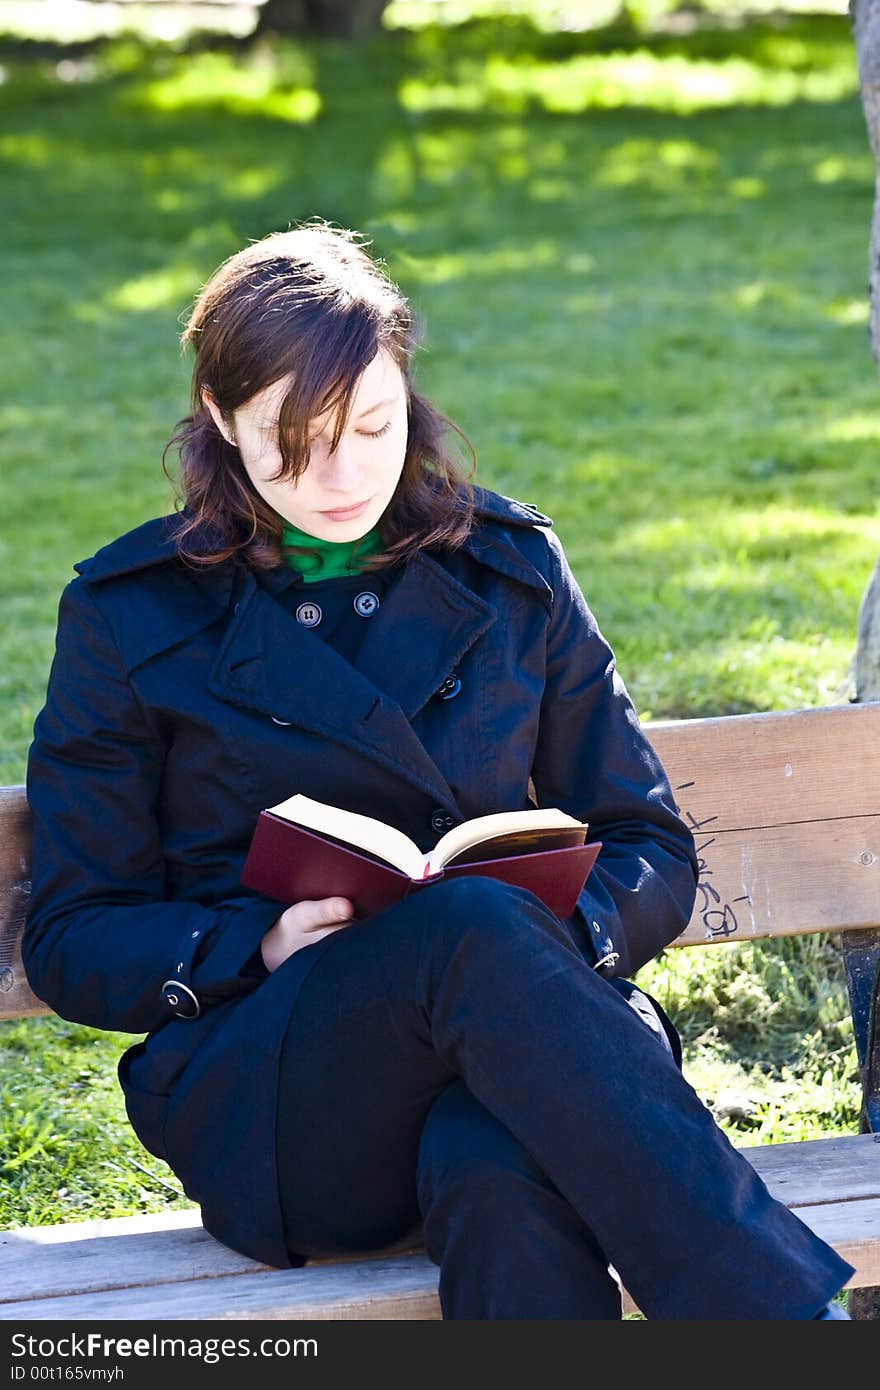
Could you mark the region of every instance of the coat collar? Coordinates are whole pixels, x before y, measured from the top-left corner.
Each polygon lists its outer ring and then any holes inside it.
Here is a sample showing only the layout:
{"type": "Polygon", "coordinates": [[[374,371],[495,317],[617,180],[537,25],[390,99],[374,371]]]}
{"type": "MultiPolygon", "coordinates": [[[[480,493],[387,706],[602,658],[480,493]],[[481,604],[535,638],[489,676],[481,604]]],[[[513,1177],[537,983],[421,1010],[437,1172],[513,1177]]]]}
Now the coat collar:
{"type": "MultiPolygon", "coordinates": [[[[461,550],[443,554],[421,551],[406,564],[402,581],[391,590],[395,597],[379,622],[373,621],[358,664],[367,672],[392,679],[387,647],[397,633],[405,635],[394,669],[407,712],[414,715],[430,695],[428,685],[436,667],[450,667],[488,626],[469,636],[474,622],[479,627],[488,606],[469,585],[472,560],[538,592],[548,609],[553,603],[549,582],[517,543],[516,529],[552,526],[551,520],[532,506],[481,488],[474,488],[475,522],[461,550]],[[461,652],[444,649],[427,663],[421,637],[427,625],[449,629],[460,621],[461,652]],[[415,661],[423,675],[416,676],[415,661]]],[[[119,615],[114,630],[127,671],[191,636],[230,612],[236,595],[277,594],[301,579],[287,564],[261,573],[258,580],[250,569],[233,560],[208,567],[188,564],[177,557],[176,538],[180,517],[177,513],[152,519],[101,548],[91,557],[73,565],[86,584],[108,588],[106,602],[119,615]],[[147,570],[155,571],[155,580],[134,592],[124,579],[147,570]]],[[[197,538],[205,549],[217,548],[217,538],[207,529],[197,538]]],[[[258,602],[254,611],[268,614],[273,610],[258,602]]],[[[441,669],[437,684],[449,673],[441,669]]]]}
{"type": "Polygon", "coordinates": [[[120,576],[126,573],[147,568],[173,560],[176,554],[174,535],[181,518],[175,513],[150,520],[109,542],[88,558],[75,563],[73,567],[86,581],[95,582],[120,576]]]}
{"type": "Polygon", "coordinates": [[[173,532],[176,515],[153,519],[98,550],[95,555],[72,566],[87,584],[100,586],[101,606],[111,626],[123,661],[128,672],[159,653],[195,635],[228,611],[237,571],[233,564],[220,564],[210,568],[187,566],[177,559],[173,532]],[[135,590],[126,581],[127,576],[137,576],[150,569],[152,582],[139,584],[135,590]]]}
{"type": "MultiPolygon", "coordinates": [[[[396,683],[406,712],[412,717],[430,696],[436,668],[439,672],[437,686],[487,626],[486,605],[468,584],[471,573],[468,558],[538,592],[548,608],[553,602],[549,582],[517,544],[516,529],[552,526],[551,520],[533,506],[475,486],[474,497],[475,523],[461,550],[443,556],[443,564],[428,551],[419,552],[406,566],[402,580],[392,589],[393,603],[383,605],[381,622],[373,620],[358,665],[371,676],[396,683]],[[449,631],[449,641],[426,662],[422,638],[427,625],[449,631]],[[389,642],[397,649],[394,665],[389,660],[389,642]]],[[[230,611],[236,594],[255,600],[255,612],[275,619],[274,606],[256,601],[257,589],[267,597],[301,580],[287,565],[261,572],[258,581],[251,570],[233,560],[210,567],[188,565],[176,556],[176,534],[181,517],[177,513],[153,519],[116,539],[73,567],[87,584],[102,587],[113,579],[124,582],[108,588],[107,605],[116,607],[119,619],[113,627],[127,671],[190,637],[230,611]],[[138,586],[136,596],[123,580],[147,569],[155,571],[155,582],[138,586]]],[[[218,543],[208,528],[197,539],[209,550],[218,543]]],[[[266,652],[275,651],[274,644],[265,645],[266,652]]]]}

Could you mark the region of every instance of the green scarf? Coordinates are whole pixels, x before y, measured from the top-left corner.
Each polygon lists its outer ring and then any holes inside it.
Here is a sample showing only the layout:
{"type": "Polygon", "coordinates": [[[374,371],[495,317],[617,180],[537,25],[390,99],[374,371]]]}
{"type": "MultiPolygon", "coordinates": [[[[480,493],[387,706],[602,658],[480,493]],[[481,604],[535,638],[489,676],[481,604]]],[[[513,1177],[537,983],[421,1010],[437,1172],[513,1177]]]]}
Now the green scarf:
{"type": "Polygon", "coordinates": [[[316,557],[304,555],[285,555],[286,562],[301,573],[304,582],[342,577],[357,573],[362,568],[360,561],[367,556],[381,550],[383,545],[376,527],[355,541],[333,542],[313,537],[302,531],[289,525],[284,525],[281,545],[308,547],[319,552],[316,557]]]}

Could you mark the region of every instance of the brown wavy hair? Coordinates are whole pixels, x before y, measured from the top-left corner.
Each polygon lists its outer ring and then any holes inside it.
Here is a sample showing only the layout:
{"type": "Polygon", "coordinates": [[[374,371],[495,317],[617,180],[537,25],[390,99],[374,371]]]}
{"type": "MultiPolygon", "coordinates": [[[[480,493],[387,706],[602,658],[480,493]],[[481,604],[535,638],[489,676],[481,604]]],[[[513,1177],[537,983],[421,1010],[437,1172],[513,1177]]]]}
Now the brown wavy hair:
{"type": "Polygon", "coordinates": [[[336,448],[347,420],[359,377],[381,347],[390,353],[403,374],[408,400],[408,441],[400,481],[378,527],[383,549],[363,561],[364,571],[384,567],[431,545],[458,548],[469,534],[473,520],[475,452],[465,433],[412,387],[412,361],[419,339],[409,303],[378,262],[368,254],[358,233],[315,219],[253,243],[224,261],[197,295],[181,336],[181,350],[195,349],[190,415],[179,421],[162,455],[163,468],[175,488],[176,503],[183,503],[175,535],[178,556],[186,563],[207,567],[233,558],[254,568],[274,568],[288,556],[314,553],[302,547],[282,547],[284,520],[253,487],[236,447],[225,440],[203,402],[202,391],[207,387],[225,420],[262,389],[290,374],[293,383],[283,400],[278,420],[281,465],[275,477],[295,479],[307,468],[309,421],[327,410],[336,410],[332,449],[336,448]],[[450,429],[460,436],[472,458],[468,475],[447,450],[444,441],[450,429]],[[166,466],[167,451],[176,446],[179,454],[179,479],[171,478],[166,466]]]}

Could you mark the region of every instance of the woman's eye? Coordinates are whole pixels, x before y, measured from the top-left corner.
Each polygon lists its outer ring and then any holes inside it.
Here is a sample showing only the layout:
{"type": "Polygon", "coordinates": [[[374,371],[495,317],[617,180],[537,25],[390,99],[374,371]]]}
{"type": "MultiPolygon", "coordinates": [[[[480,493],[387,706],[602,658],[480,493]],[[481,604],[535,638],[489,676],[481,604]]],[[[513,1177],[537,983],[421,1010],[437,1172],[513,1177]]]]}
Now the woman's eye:
{"type": "MultiPolygon", "coordinates": [[[[389,420],[379,429],[375,431],[368,431],[362,430],[357,432],[363,437],[374,439],[384,436],[391,428],[393,421],[389,420]]],[[[326,441],[322,435],[309,437],[308,443],[311,450],[317,447],[324,447],[326,441]]]]}

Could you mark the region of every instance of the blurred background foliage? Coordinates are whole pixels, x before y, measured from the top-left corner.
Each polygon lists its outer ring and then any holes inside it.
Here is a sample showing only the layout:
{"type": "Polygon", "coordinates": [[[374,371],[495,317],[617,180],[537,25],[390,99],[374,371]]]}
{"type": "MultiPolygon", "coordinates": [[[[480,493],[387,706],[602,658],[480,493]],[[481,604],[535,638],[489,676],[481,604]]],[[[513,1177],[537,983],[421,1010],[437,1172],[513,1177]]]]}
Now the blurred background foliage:
{"type": "MultiPolygon", "coordinates": [[[[550,513],[644,720],[836,703],[849,698],[858,602],[880,548],[876,458],[880,410],[867,338],[866,255],[875,174],[859,103],[854,47],[844,4],[674,3],[670,0],[388,0],[374,33],[330,37],[305,22],[288,34],[262,26],[260,5],[123,0],[0,3],[0,184],[5,228],[5,312],[0,321],[0,410],[1,782],[20,782],[51,659],[58,597],[77,559],[173,504],[160,456],[176,420],[187,411],[188,371],[177,341],[192,296],[221,259],[249,240],[315,214],[363,231],[413,301],[424,329],[418,381],[474,440],[481,482],[550,513]]],[[[833,940],[813,939],[669,953],[638,977],[670,1010],[686,1039],[686,1072],[737,1142],[767,1141],[856,1127],[855,1063],[840,961],[833,940]]],[[[50,1019],[0,1027],[5,1104],[0,1124],[0,1224],[151,1208],[184,1200],[172,1176],[127,1136],[112,1063],[126,1040],[50,1019]]]]}
{"type": "Polygon", "coordinates": [[[716,26],[744,27],[758,17],[825,14],[846,15],[846,0],[553,0],[250,0],[87,0],[0,0],[0,33],[29,40],[59,42],[89,41],[123,33],[164,42],[187,42],[201,33],[246,38],[260,28],[318,34],[331,30],[376,33],[398,29],[454,28],[490,21],[496,34],[499,25],[524,21],[541,33],[555,34],[627,27],[653,36],[660,29],[687,34],[706,21],[716,26]]]}

